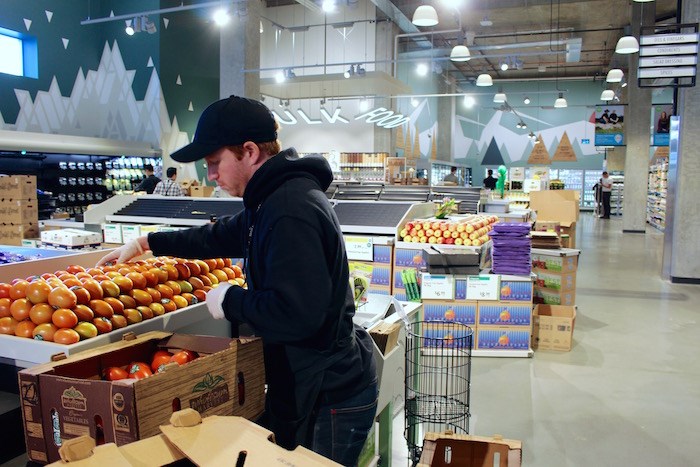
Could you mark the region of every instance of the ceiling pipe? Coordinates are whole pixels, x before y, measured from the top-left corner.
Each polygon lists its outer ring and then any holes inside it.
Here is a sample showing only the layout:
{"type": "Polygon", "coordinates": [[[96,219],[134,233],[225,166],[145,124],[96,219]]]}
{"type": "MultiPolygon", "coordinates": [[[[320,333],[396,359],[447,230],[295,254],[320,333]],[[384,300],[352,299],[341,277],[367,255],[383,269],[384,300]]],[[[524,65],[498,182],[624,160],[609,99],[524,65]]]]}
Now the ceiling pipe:
{"type": "Polygon", "coordinates": [[[176,7],[158,9],[135,13],[92,19],[88,15],[88,19],[81,21],[80,24],[85,25],[97,24],[107,22],[132,19],[136,16],[140,16],[157,15],[165,13],[169,13],[187,11],[196,9],[213,8],[219,8],[225,5],[241,3],[246,3],[247,0],[242,0],[238,1],[228,1],[224,2],[220,1],[215,1],[189,5],[183,5],[176,7]]]}

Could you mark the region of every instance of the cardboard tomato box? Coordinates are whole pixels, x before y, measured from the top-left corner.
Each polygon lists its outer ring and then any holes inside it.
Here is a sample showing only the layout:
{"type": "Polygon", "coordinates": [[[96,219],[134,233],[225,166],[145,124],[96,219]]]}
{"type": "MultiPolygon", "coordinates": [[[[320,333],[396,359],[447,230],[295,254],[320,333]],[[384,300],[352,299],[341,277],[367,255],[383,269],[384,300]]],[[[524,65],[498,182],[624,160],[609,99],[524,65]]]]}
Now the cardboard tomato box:
{"type": "Polygon", "coordinates": [[[529,302],[527,304],[515,302],[514,303],[495,301],[479,301],[478,308],[478,326],[531,326],[532,322],[532,306],[529,302]]]}
{"type": "Polygon", "coordinates": [[[476,344],[475,348],[482,350],[529,350],[530,346],[531,332],[531,326],[487,326],[477,325],[477,331],[476,344]]]}
{"type": "Polygon", "coordinates": [[[327,467],[340,465],[301,446],[289,451],[277,446],[271,432],[241,417],[229,416],[211,416],[200,420],[194,419],[190,421],[191,414],[180,416],[182,412],[173,414],[173,423],[161,426],[160,430],[161,434],[119,447],[112,443],[101,445],[94,447],[94,441],[86,438],[75,440],[81,442],[63,450],[63,456],[67,459],[53,463],[51,467],[68,465],[80,467],[129,466],[151,467],[167,465],[190,466],[198,465],[219,466],[265,466],[280,465],[284,466],[327,467]]]}
{"type": "Polygon", "coordinates": [[[423,300],[423,321],[455,322],[473,326],[476,324],[477,306],[477,301],[451,300],[423,300]]]}
{"type": "Polygon", "coordinates": [[[77,354],[60,361],[48,363],[21,371],[18,375],[22,401],[22,409],[28,457],[34,461],[44,463],[58,460],[58,450],[64,440],[84,435],[122,445],[157,434],[159,425],[167,423],[172,413],[181,408],[193,408],[205,415],[238,415],[252,420],[264,411],[264,369],[261,340],[257,339],[234,339],[219,337],[176,334],[154,331],[129,340],[113,343],[77,354]],[[141,361],[149,364],[153,354],[160,349],[172,350],[185,349],[198,352],[199,358],[180,366],[172,364],[163,372],[138,380],[105,381],[99,377],[106,368],[141,361]]]}
{"type": "Polygon", "coordinates": [[[522,456],[522,441],[505,439],[498,435],[487,437],[470,435],[437,433],[426,433],[420,460],[417,467],[445,467],[453,465],[466,466],[481,466],[520,467],[522,456]]]}

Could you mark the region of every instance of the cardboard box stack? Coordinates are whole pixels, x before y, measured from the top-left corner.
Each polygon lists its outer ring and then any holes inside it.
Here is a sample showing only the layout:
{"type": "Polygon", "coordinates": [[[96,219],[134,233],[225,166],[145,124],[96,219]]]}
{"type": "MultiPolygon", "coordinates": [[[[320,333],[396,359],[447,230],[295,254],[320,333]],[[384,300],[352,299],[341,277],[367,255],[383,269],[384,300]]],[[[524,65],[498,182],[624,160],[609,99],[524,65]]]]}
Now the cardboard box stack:
{"type": "Polygon", "coordinates": [[[469,326],[473,333],[473,349],[498,351],[507,350],[529,350],[532,325],[533,285],[531,278],[527,276],[500,276],[500,292],[498,300],[467,300],[467,278],[456,276],[454,299],[444,300],[423,299],[422,321],[435,321],[426,328],[431,337],[443,338],[446,327],[443,323],[457,322],[469,326]]]}
{"type": "Polygon", "coordinates": [[[20,246],[24,238],[35,238],[39,236],[38,216],[37,183],[35,176],[19,175],[0,176],[0,244],[20,246]]]}
{"type": "Polygon", "coordinates": [[[577,267],[580,250],[568,249],[553,250],[549,249],[533,249],[532,256],[532,268],[537,277],[534,288],[534,304],[566,305],[571,306],[575,305],[577,267]]]}
{"type": "Polygon", "coordinates": [[[417,467],[445,467],[454,465],[465,466],[479,466],[520,467],[522,460],[522,441],[505,439],[498,434],[491,437],[441,433],[426,433],[424,441],[423,450],[417,467]]]}
{"type": "Polygon", "coordinates": [[[260,415],[264,408],[264,369],[261,340],[257,339],[233,339],[218,337],[182,335],[154,331],[132,339],[114,343],[79,353],[66,359],[41,365],[20,371],[19,378],[27,454],[31,460],[42,463],[59,460],[58,449],[66,440],[84,435],[121,445],[158,434],[160,425],[167,423],[172,413],[182,407],[195,409],[204,415],[236,415],[251,419],[260,415]],[[130,379],[111,381],[101,379],[102,372],[110,367],[127,365],[131,362],[150,362],[155,350],[174,350],[185,349],[199,353],[199,357],[181,366],[174,364],[168,365],[164,372],[140,379],[130,379]]]}
{"type": "Polygon", "coordinates": [[[547,190],[543,191],[534,191],[530,193],[530,209],[536,211],[537,215],[537,222],[550,221],[555,223],[559,223],[562,240],[562,246],[568,248],[575,248],[576,242],[576,223],[579,217],[579,202],[580,192],[575,190],[547,190]]]}

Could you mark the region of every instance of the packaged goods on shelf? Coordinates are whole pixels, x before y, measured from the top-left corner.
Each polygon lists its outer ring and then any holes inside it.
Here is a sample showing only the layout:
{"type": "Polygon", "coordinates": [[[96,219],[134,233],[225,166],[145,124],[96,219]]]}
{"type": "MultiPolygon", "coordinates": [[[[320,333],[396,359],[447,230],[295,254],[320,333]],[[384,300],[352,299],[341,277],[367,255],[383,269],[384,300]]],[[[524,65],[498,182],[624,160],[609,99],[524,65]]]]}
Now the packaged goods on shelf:
{"type": "Polygon", "coordinates": [[[494,302],[480,301],[478,307],[478,318],[477,322],[479,327],[484,326],[531,326],[532,322],[532,307],[531,303],[515,303],[496,301],[494,302]]]}
{"type": "Polygon", "coordinates": [[[232,339],[219,337],[182,335],[159,332],[151,332],[127,341],[118,342],[84,352],[72,357],[21,371],[19,377],[23,414],[27,452],[31,460],[42,463],[59,460],[58,448],[65,440],[84,434],[104,437],[104,441],[122,445],[158,434],[160,425],[167,423],[176,406],[195,408],[205,415],[238,415],[251,419],[260,415],[264,409],[264,369],[261,340],[257,339],[232,339]],[[120,366],[149,359],[155,351],[185,349],[196,352],[199,357],[182,365],[170,364],[163,372],[139,379],[108,381],[99,379],[105,368],[120,366]]]}
{"type": "Polygon", "coordinates": [[[482,350],[530,350],[531,327],[515,326],[477,326],[476,333],[476,342],[475,349],[482,350]]]}
{"type": "Polygon", "coordinates": [[[542,287],[535,287],[534,292],[534,303],[538,304],[559,305],[566,305],[571,306],[575,305],[575,297],[576,293],[575,290],[562,291],[560,290],[555,290],[542,287]]]}
{"type": "Polygon", "coordinates": [[[423,447],[418,467],[445,467],[451,465],[489,466],[496,465],[503,467],[520,467],[522,455],[522,441],[504,439],[500,436],[488,437],[458,434],[436,433],[427,433],[424,440],[423,447]]]}
{"type": "Polygon", "coordinates": [[[540,304],[535,307],[533,318],[532,349],[570,351],[572,347],[574,327],[576,316],[576,308],[571,306],[544,305],[540,304]]]}
{"type": "Polygon", "coordinates": [[[455,322],[474,327],[477,321],[477,301],[449,300],[423,300],[423,313],[422,320],[433,322],[444,322],[446,323],[455,322]]]}

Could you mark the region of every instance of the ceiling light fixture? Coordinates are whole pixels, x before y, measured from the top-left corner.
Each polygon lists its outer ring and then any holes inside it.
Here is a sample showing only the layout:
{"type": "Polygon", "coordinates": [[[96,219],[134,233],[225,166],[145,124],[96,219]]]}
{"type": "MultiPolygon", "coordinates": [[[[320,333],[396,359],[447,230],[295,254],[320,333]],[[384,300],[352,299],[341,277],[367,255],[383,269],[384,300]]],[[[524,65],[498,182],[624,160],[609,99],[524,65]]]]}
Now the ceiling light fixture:
{"type": "Polygon", "coordinates": [[[430,26],[434,26],[438,24],[439,20],[435,8],[429,5],[420,5],[415,11],[412,19],[412,23],[417,26],[421,26],[423,27],[430,26]]]}
{"type": "Polygon", "coordinates": [[[283,83],[285,80],[285,75],[283,71],[278,71],[275,76],[275,80],[279,85],[279,83],[283,83]]]}
{"type": "Polygon", "coordinates": [[[655,0],[633,0],[634,2],[641,3],[650,2],[655,0]]]}
{"type": "Polygon", "coordinates": [[[612,100],[615,96],[615,94],[613,90],[605,89],[601,94],[600,99],[604,101],[608,101],[612,100]]]}
{"type": "Polygon", "coordinates": [[[502,61],[500,64],[500,69],[503,71],[507,71],[509,67],[507,61],[502,61]]]}
{"type": "Polygon", "coordinates": [[[477,78],[476,82],[476,86],[483,87],[493,86],[493,81],[491,76],[490,75],[486,73],[481,73],[477,78]]]}
{"type": "Polygon", "coordinates": [[[619,69],[611,69],[608,73],[606,78],[606,82],[613,82],[611,83],[621,82],[624,76],[623,70],[619,69]]]}
{"type": "Polygon", "coordinates": [[[622,36],[618,41],[615,50],[616,53],[623,54],[630,54],[635,53],[639,51],[639,44],[637,40],[634,36],[622,36]]]}
{"type": "Polygon", "coordinates": [[[567,101],[564,97],[562,92],[560,92],[554,104],[554,108],[566,108],[568,105],[567,101]]]}
{"type": "Polygon", "coordinates": [[[493,25],[493,22],[490,20],[488,16],[484,16],[482,20],[480,21],[480,25],[484,27],[489,27],[493,25]]]}
{"type": "Polygon", "coordinates": [[[523,102],[525,105],[529,105],[531,102],[530,98],[526,96],[523,101],[523,102]]]}
{"type": "Polygon", "coordinates": [[[357,64],[356,67],[356,74],[359,76],[365,76],[366,72],[365,68],[360,65],[362,64],[357,64]]]}
{"type": "Polygon", "coordinates": [[[416,73],[420,76],[426,76],[428,73],[429,69],[427,64],[423,63],[419,63],[416,67],[416,73]]]}
{"type": "Polygon", "coordinates": [[[627,87],[627,83],[628,85],[627,81],[623,81],[621,84],[621,86],[622,88],[627,87]]]}
{"type": "Polygon", "coordinates": [[[459,44],[455,46],[452,50],[450,56],[450,60],[458,62],[465,62],[470,60],[471,58],[470,52],[467,46],[459,44]]]}
{"type": "Polygon", "coordinates": [[[125,31],[127,35],[132,36],[133,36],[136,31],[135,29],[135,25],[139,23],[138,18],[133,19],[135,20],[126,20],[126,24],[125,31]]]}
{"type": "Polygon", "coordinates": [[[494,103],[505,103],[507,99],[507,97],[502,88],[499,88],[498,93],[495,94],[493,100],[494,103]]]}
{"type": "Polygon", "coordinates": [[[367,99],[366,98],[362,98],[360,101],[359,106],[359,110],[362,112],[364,112],[368,110],[369,108],[369,103],[367,99]]]}
{"type": "Polygon", "coordinates": [[[230,17],[227,10],[223,8],[216,10],[213,15],[213,19],[216,25],[218,26],[222,26],[226,25],[230,21],[230,17]]]}
{"type": "Polygon", "coordinates": [[[348,79],[355,74],[355,70],[353,65],[350,65],[349,69],[344,72],[344,78],[348,79]]]}
{"type": "Polygon", "coordinates": [[[412,97],[410,102],[412,106],[412,107],[416,108],[419,104],[419,101],[417,99],[413,98],[412,97]]]}
{"type": "Polygon", "coordinates": [[[465,95],[464,98],[464,106],[467,108],[471,108],[475,105],[476,101],[474,97],[470,95],[465,95]]]}
{"type": "Polygon", "coordinates": [[[333,0],[323,0],[322,5],[322,10],[327,13],[332,13],[335,9],[335,1],[333,0]]]}

